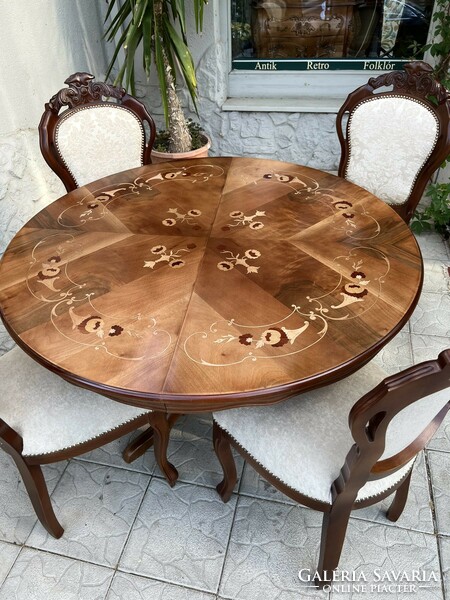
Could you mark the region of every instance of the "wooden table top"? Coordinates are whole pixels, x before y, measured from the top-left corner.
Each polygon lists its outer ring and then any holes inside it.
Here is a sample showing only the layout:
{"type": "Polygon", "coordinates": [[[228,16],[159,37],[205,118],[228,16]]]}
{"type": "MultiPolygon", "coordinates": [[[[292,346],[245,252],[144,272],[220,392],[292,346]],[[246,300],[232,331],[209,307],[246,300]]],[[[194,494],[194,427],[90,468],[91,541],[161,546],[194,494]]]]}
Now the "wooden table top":
{"type": "Polygon", "coordinates": [[[418,301],[423,275],[420,252],[411,231],[390,207],[363,189],[333,175],[288,163],[258,159],[223,157],[150,165],[118,174],[76,190],[55,201],[28,222],[13,239],[0,264],[0,313],[11,336],[39,362],[73,382],[128,403],[179,412],[270,402],[340,378],[360,367],[402,328],[418,301]]]}

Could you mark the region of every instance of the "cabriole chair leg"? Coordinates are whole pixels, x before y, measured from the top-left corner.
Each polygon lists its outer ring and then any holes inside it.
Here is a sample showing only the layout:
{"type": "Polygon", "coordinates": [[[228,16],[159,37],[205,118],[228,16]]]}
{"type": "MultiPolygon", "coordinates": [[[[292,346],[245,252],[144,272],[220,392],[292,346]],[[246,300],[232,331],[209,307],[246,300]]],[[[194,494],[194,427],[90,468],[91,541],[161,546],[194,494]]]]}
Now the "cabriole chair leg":
{"type": "Polygon", "coordinates": [[[13,457],[21,475],[34,509],[39,520],[45,529],[55,538],[59,538],[63,535],[64,530],[55,516],[49,495],[47,486],[40,465],[29,465],[19,457],[13,457]]]}
{"type": "Polygon", "coordinates": [[[404,509],[407,500],[410,484],[412,472],[412,468],[411,470],[406,478],[397,490],[395,494],[394,498],[386,514],[387,518],[391,521],[396,522],[401,515],[404,509]]]}
{"type": "Polygon", "coordinates": [[[213,423],[213,443],[215,452],[222,467],[224,475],[224,479],[215,487],[224,502],[228,502],[237,481],[237,475],[235,463],[228,437],[215,421],[213,423]]]}

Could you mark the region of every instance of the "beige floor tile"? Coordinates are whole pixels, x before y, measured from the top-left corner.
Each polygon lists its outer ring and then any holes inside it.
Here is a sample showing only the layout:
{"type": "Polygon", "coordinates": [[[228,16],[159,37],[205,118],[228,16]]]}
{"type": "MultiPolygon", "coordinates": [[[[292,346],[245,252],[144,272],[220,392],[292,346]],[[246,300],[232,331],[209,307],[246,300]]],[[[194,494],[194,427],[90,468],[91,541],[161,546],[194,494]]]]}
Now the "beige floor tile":
{"type": "Polygon", "coordinates": [[[117,572],[114,578],[106,600],[215,600],[215,596],[191,588],[176,586],[172,584],[141,577],[127,573],[117,572]]]}
{"type": "Polygon", "coordinates": [[[298,600],[298,598],[327,598],[329,595],[299,580],[299,569],[308,569],[313,572],[317,566],[322,514],[303,508],[255,498],[240,497],[237,509],[219,592],[220,597],[236,600],[273,600],[283,598],[283,600],[298,600]]]}
{"type": "Polygon", "coordinates": [[[440,235],[434,231],[432,232],[425,232],[415,236],[416,238],[422,253],[423,259],[441,260],[445,260],[449,257],[446,243],[440,235]]]}
{"type": "Polygon", "coordinates": [[[365,519],[396,527],[430,533],[434,533],[434,528],[431,507],[428,478],[426,470],[424,457],[422,453],[418,458],[415,464],[410,486],[407,503],[403,512],[397,522],[393,523],[386,518],[386,513],[394,497],[394,493],[383,501],[363,509],[357,510],[352,513],[353,518],[365,519]]]}
{"type": "MultiPolygon", "coordinates": [[[[168,454],[169,459],[177,468],[180,482],[192,483],[214,487],[220,482],[223,476],[222,469],[213,449],[212,436],[212,413],[187,415],[181,418],[175,425],[171,432],[168,454]]],[[[238,454],[234,452],[237,470],[239,477],[242,470],[244,461],[238,454]]],[[[162,475],[157,466],[154,474],[162,475]]]]}
{"type": "Polygon", "coordinates": [[[444,590],[445,588],[446,599],[450,598],[450,537],[439,537],[438,542],[440,547],[441,557],[441,561],[443,572],[444,590]]]}
{"type": "Polygon", "coordinates": [[[430,467],[430,471],[436,517],[437,530],[439,534],[450,536],[450,454],[434,451],[427,451],[428,459],[430,467]]]}
{"type": "Polygon", "coordinates": [[[0,600],[104,600],[113,574],[113,570],[84,562],[31,549],[24,548],[17,559],[0,591],[0,600]]]}
{"type": "Polygon", "coordinates": [[[3,542],[0,542],[0,588],[3,583],[15,561],[21,549],[21,546],[16,545],[3,542]]]}
{"type": "Polygon", "coordinates": [[[450,294],[439,294],[423,292],[415,309],[410,320],[412,334],[432,336],[441,336],[450,339],[450,294]]]}
{"type": "Polygon", "coordinates": [[[143,474],[82,461],[71,461],[53,494],[52,500],[56,516],[65,530],[63,536],[58,540],[49,535],[38,522],[27,541],[27,545],[44,550],[106,566],[116,566],[137,513],[149,481],[149,477],[143,474]]]}
{"type": "Polygon", "coordinates": [[[223,564],[234,513],[236,498],[234,497],[225,505],[214,490],[206,487],[178,482],[173,489],[164,482],[155,477],[151,482],[137,517],[119,565],[120,570],[198,589],[216,594],[223,564]]]}
{"type": "MultiPolygon", "coordinates": [[[[11,457],[1,450],[0,455],[0,540],[21,544],[25,542],[33,528],[37,520],[35,513],[19,472],[11,457]]],[[[49,492],[51,494],[66,467],[67,463],[63,461],[58,463],[43,466],[43,471],[49,492]]]]}

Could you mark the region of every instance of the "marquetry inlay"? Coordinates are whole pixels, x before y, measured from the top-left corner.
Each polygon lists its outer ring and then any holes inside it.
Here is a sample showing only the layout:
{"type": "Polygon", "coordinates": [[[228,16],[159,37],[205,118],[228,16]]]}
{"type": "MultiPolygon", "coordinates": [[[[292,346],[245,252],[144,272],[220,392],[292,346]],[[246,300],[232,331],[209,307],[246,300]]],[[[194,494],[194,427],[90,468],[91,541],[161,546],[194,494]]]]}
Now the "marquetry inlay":
{"type": "Polygon", "coordinates": [[[268,401],[344,376],[376,353],[409,318],[420,292],[422,268],[418,246],[407,226],[390,207],[359,187],[329,174],[288,163],[247,158],[211,158],[146,166],[106,178],[65,195],[35,216],[17,233],[0,264],[0,306],[3,318],[13,337],[39,361],[74,381],[129,402],[182,411],[268,401]]]}

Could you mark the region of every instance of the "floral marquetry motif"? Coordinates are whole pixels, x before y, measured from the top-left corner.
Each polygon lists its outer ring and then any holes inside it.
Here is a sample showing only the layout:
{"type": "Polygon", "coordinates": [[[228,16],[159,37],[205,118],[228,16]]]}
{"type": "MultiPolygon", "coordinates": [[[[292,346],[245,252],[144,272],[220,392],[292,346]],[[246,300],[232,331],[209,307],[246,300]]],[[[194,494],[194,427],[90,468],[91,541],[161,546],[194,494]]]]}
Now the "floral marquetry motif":
{"type": "Polygon", "coordinates": [[[16,341],[45,366],[76,383],[128,403],[175,412],[184,412],[276,401],[285,396],[338,379],[364,364],[405,324],[417,301],[422,279],[422,265],[417,244],[407,226],[391,208],[360,187],[331,175],[288,163],[244,158],[209,158],[163,165],[150,165],[108,177],[60,198],[33,218],[14,238],[0,265],[0,307],[3,320],[16,341]]]}

